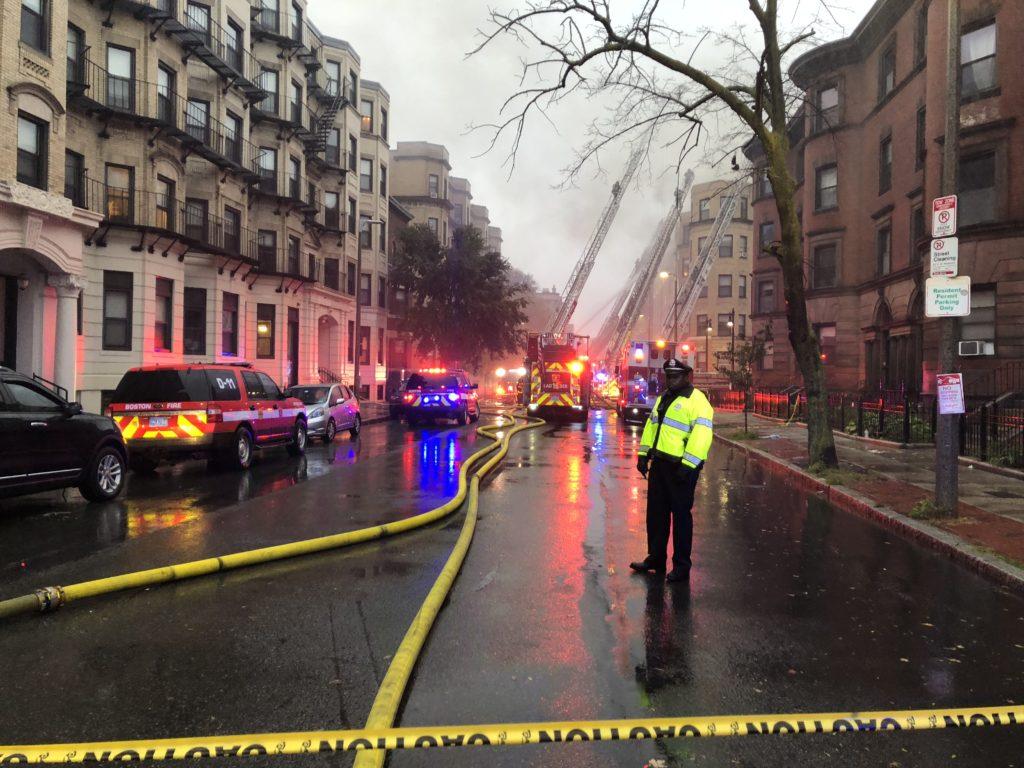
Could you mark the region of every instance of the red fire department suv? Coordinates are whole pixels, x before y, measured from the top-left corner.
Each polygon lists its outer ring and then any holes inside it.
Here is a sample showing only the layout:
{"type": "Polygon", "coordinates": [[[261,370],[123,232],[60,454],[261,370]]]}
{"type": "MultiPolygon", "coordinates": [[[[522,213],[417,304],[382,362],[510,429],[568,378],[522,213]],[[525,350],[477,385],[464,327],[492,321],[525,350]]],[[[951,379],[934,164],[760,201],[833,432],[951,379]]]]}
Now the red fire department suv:
{"type": "Polygon", "coordinates": [[[161,460],[178,460],[195,456],[204,456],[233,468],[244,469],[251,465],[255,448],[273,445],[285,445],[292,455],[303,455],[308,441],[304,408],[300,399],[285,396],[269,376],[244,364],[178,364],[131,368],[121,379],[107,412],[119,426],[127,444],[132,469],[151,472],[161,460]]]}

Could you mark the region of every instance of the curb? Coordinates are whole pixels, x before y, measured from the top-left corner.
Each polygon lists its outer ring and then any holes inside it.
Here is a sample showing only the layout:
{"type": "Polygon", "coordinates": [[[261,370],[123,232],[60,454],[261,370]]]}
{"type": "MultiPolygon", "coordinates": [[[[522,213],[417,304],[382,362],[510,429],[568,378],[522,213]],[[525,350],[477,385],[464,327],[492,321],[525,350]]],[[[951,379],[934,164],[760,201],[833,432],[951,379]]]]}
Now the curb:
{"type": "Polygon", "coordinates": [[[831,486],[792,463],[742,442],[716,435],[716,439],[740,451],[777,474],[782,475],[795,486],[821,495],[831,504],[839,509],[880,523],[885,527],[943,554],[952,560],[1024,597],[1024,570],[979,550],[953,534],[926,523],[902,515],[845,486],[831,486]]]}

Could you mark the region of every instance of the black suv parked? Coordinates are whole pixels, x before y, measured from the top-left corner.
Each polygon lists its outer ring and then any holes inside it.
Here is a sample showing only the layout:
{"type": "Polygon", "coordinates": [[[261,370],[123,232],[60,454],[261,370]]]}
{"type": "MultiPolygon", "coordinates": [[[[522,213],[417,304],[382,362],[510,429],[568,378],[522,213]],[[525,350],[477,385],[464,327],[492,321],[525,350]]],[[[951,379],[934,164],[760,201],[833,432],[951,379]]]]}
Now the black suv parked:
{"type": "Polygon", "coordinates": [[[91,501],[107,501],[119,495],[124,487],[127,462],[127,451],[120,431],[112,419],[104,416],[84,413],[80,404],[66,402],[35,381],[8,368],[0,367],[0,496],[10,496],[76,485],[84,497],[91,501]]]}

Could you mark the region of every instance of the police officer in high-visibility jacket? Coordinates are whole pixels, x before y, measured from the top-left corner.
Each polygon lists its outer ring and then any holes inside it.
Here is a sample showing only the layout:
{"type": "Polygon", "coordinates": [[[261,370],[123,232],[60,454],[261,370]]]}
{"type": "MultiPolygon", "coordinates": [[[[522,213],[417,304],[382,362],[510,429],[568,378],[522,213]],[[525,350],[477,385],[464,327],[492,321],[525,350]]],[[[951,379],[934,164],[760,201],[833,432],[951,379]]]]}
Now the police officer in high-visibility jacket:
{"type": "Polygon", "coordinates": [[[707,458],[713,439],[713,409],[705,395],[690,383],[692,368],[672,357],[663,364],[667,389],[656,401],[642,435],[637,465],[639,472],[648,479],[647,524],[648,555],[643,561],[629,563],[633,571],[662,575],[666,571],[668,542],[671,529],[673,545],[673,568],[666,578],[670,582],[681,582],[689,579],[693,523],[691,512],[696,484],[702,467],[707,458]]]}

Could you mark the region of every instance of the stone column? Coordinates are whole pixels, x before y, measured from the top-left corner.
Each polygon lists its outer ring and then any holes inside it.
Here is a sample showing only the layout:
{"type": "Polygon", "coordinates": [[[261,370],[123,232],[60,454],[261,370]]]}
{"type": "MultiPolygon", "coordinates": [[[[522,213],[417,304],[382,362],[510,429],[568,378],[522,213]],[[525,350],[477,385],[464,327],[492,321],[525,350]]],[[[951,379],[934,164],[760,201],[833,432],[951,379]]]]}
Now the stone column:
{"type": "Polygon", "coordinates": [[[76,396],[77,350],[77,301],[83,286],[82,277],[70,274],[48,275],[48,284],[56,290],[57,299],[54,379],[56,384],[66,389],[70,401],[74,401],[76,396]]]}

